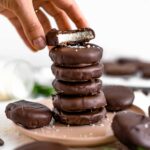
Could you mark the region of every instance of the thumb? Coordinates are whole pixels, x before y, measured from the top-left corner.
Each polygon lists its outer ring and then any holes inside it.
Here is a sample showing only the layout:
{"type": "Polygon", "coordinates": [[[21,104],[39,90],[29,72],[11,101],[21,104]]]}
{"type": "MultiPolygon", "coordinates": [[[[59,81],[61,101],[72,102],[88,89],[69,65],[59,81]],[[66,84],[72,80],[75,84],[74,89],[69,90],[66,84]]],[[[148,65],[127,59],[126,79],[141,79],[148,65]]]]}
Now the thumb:
{"type": "Polygon", "coordinates": [[[34,10],[33,4],[31,0],[25,0],[27,1],[21,0],[16,0],[16,4],[14,6],[14,12],[20,21],[26,36],[32,46],[35,50],[39,50],[45,48],[46,44],[45,39],[45,34],[42,26],[39,21],[35,11],[34,10]]]}

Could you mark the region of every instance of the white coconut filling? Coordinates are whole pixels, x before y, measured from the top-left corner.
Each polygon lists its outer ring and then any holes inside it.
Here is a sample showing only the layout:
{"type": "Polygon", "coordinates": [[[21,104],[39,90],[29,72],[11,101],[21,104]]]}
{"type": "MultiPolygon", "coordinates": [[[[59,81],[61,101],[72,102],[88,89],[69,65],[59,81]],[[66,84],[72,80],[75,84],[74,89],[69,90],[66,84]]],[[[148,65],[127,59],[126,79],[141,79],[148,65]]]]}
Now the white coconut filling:
{"type": "Polygon", "coordinates": [[[86,31],[82,32],[77,32],[73,33],[69,34],[71,33],[62,34],[58,35],[59,42],[62,43],[70,41],[78,41],[86,39],[90,39],[94,38],[93,32],[89,31],[86,31]]]}
{"type": "Polygon", "coordinates": [[[85,46],[75,45],[69,45],[66,47],[73,48],[85,48],[85,46]]]}

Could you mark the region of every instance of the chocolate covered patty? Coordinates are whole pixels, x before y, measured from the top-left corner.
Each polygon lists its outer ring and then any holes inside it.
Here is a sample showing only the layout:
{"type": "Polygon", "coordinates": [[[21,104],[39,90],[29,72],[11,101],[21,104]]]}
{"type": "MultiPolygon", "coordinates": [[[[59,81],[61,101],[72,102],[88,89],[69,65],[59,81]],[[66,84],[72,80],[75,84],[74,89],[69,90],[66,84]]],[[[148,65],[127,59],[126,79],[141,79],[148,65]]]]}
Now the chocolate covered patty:
{"type": "Polygon", "coordinates": [[[121,75],[119,76],[126,75],[132,75],[136,73],[137,73],[138,69],[137,70],[137,65],[136,65],[132,63],[121,64],[117,63],[113,63],[109,62],[111,63],[105,63],[104,66],[104,70],[105,74],[117,76],[121,75]]]}
{"type": "Polygon", "coordinates": [[[142,115],[131,112],[119,112],[121,113],[117,113],[113,120],[112,125],[112,127],[114,134],[118,139],[119,140],[126,145],[128,145],[131,149],[138,146],[145,148],[150,148],[150,118],[146,117],[142,115]]]}
{"type": "Polygon", "coordinates": [[[46,35],[46,37],[47,45],[51,46],[64,45],[71,44],[75,45],[80,43],[87,42],[94,38],[95,38],[95,34],[93,30],[90,28],[82,28],[80,29],[70,30],[62,31],[54,29],[51,29],[46,35]]]}
{"type": "Polygon", "coordinates": [[[95,78],[99,78],[102,75],[103,71],[103,64],[99,63],[99,64],[91,66],[80,68],[65,68],[59,67],[53,64],[51,68],[53,73],[56,77],[58,80],[67,81],[84,81],[91,80],[95,78]]]}
{"type": "Polygon", "coordinates": [[[55,79],[52,84],[55,89],[58,92],[56,93],[67,95],[85,95],[83,96],[88,95],[95,95],[99,93],[102,86],[102,81],[98,79],[94,79],[86,82],[68,82],[60,81],[56,79],[55,79]]]}
{"type": "Polygon", "coordinates": [[[135,58],[128,58],[122,57],[117,59],[117,63],[122,64],[130,64],[128,63],[138,65],[140,62],[141,61],[135,58]]]}
{"type": "Polygon", "coordinates": [[[54,116],[55,120],[60,122],[64,124],[73,125],[86,125],[95,123],[99,121],[105,117],[106,115],[106,109],[104,108],[99,109],[101,110],[97,110],[81,113],[68,113],[60,111],[56,109],[54,109],[54,116]]]}
{"type": "Polygon", "coordinates": [[[16,150],[67,150],[69,149],[65,146],[61,144],[50,142],[43,142],[37,141],[39,142],[35,142],[27,144],[15,149],[16,150]]]}
{"type": "Polygon", "coordinates": [[[81,97],[75,96],[67,96],[56,94],[58,95],[53,96],[53,103],[54,107],[58,109],[59,110],[67,112],[83,112],[87,110],[91,110],[98,109],[102,107],[106,106],[107,103],[106,102],[105,97],[102,91],[97,95],[91,96],[84,96],[86,97],[82,96],[81,97]]]}
{"type": "Polygon", "coordinates": [[[4,141],[0,138],[0,146],[3,146],[4,145],[4,141]]]}
{"type": "Polygon", "coordinates": [[[150,67],[148,68],[143,68],[145,69],[141,70],[142,74],[142,77],[145,78],[149,79],[150,77],[150,67]]]}
{"type": "Polygon", "coordinates": [[[107,107],[106,108],[111,111],[117,111],[125,109],[130,106],[132,105],[134,98],[134,94],[132,90],[130,88],[122,86],[105,86],[104,88],[103,86],[103,91],[106,98],[107,103],[107,107]]]}
{"type": "Polygon", "coordinates": [[[49,54],[52,60],[56,65],[66,67],[81,67],[90,66],[90,65],[98,63],[102,57],[103,49],[100,47],[96,45],[88,43],[88,44],[72,46],[63,46],[55,47],[52,49],[51,49],[49,54]]]}
{"type": "Polygon", "coordinates": [[[142,70],[150,68],[150,62],[145,62],[141,61],[139,64],[139,69],[142,70]]]}
{"type": "Polygon", "coordinates": [[[7,118],[11,119],[14,122],[18,124],[20,124],[26,128],[30,129],[39,128],[48,125],[50,123],[52,116],[51,110],[47,107],[41,104],[33,102],[30,102],[23,100],[8,104],[5,111],[7,118]]]}

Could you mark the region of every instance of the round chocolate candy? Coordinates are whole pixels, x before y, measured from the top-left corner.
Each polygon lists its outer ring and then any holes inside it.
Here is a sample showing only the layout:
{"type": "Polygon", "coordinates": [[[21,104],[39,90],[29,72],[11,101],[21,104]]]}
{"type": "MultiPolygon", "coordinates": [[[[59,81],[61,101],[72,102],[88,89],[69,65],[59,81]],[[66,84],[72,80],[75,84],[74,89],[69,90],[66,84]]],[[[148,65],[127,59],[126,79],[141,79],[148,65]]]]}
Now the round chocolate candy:
{"type": "Polygon", "coordinates": [[[4,141],[0,138],[0,146],[3,146],[4,145],[4,141]]]}
{"type": "Polygon", "coordinates": [[[124,111],[125,112],[120,112],[116,114],[114,118],[112,123],[112,127],[114,134],[117,138],[120,141],[131,148],[132,149],[137,147],[148,148],[149,150],[150,146],[150,118],[147,117],[136,113],[124,111]]]}
{"type": "Polygon", "coordinates": [[[88,43],[88,44],[83,45],[67,46],[58,46],[51,49],[49,54],[52,60],[56,65],[66,67],[82,67],[89,66],[93,64],[97,64],[100,60],[102,57],[103,49],[100,47],[96,45],[88,43]]]}
{"type": "Polygon", "coordinates": [[[95,110],[87,112],[79,113],[68,113],[60,111],[61,110],[54,109],[54,116],[55,120],[60,122],[64,124],[71,125],[87,125],[99,122],[102,119],[106,116],[106,109],[104,108],[99,109],[101,110],[95,110]]]}
{"type": "Polygon", "coordinates": [[[68,82],[60,81],[56,79],[55,79],[52,84],[55,89],[58,92],[56,93],[67,95],[84,95],[82,96],[91,95],[95,95],[99,93],[102,86],[102,81],[98,79],[94,79],[89,81],[83,82],[68,82]]]}
{"type": "Polygon", "coordinates": [[[30,129],[39,128],[44,126],[49,125],[50,122],[52,117],[52,113],[50,109],[47,107],[41,104],[33,102],[25,101],[26,100],[23,100],[8,104],[5,111],[7,118],[11,119],[14,122],[18,124],[20,124],[26,128],[30,129]]]}
{"type": "Polygon", "coordinates": [[[132,105],[134,98],[134,94],[132,90],[130,88],[122,86],[117,86],[113,85],[115,86],[104,86],[103,89],[104,94],[106,98],[107,104],[107,110],[112,111],[117,111],[125,109],[132,105]]]}
{"type": "Polygon", "coordinates": [[[150,67],[148,68],[143,68],[145,69],[141,70],[142,74],[142,77],[148,79],[150,78],[150,67]]]}
{"type": "Polygon", "coordinates": [[[137,73],[138,69],[137,70],[137,65],[136,65],[132,63],[121,64],[117,63],[113,63],[109,62],[111,63],[105,63],[104,66],[104,70],[105,74],[115,76],[123,76],[132,75],[136,73],[137,73]]]}
{"type": "Polygon", "coordinates": [[[58,109],[59,110],[66,112],[83,112],[87,110],[91,110],[98,109],[107,105],[106,100],[103,92],[101,91],[98,95],[90,96],[66,96],[58,94],[54,96],[53,97],[53,103],[54,107],[58,109]]]}
{"type": "Polygon", "coordinates": [[[70,82],[81,81],[81,82],[94,79],[97,78],[98,78],[102,75],[103,71],[103,64],[100,63],[92,66],[91,66],[80,68],[67,68],[59,67],[53,64],[52,67],[52,71],[55,76],[58,80],[66,81],[70,82]]]}

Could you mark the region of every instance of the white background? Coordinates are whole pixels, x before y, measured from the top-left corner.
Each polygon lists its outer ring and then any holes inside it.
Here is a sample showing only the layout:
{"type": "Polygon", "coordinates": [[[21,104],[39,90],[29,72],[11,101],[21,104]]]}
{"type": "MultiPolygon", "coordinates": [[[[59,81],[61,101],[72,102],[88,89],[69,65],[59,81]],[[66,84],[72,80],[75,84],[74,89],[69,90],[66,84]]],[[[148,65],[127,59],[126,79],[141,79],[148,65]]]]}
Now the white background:
{"type": "MultiPolygon", "coordinates": [[[[77,0],[77,1],[90,24],[91,27],[95,30],[96,34],[96,38],[93,42],[103,47],[104,49],[104,58],[113,58],[120,55],[125,56],[133,57],[137,57],[149,60],[150,56],[150,0],[77,0]]],[[[0,16],[0,56],[5,56],[19,58],[27,60],[31,62],[35,65],[44,65],[48,66],[50,62],[48,55],[48,50],[46,49],[42,51],[37,53],[33,53],[27,48],[19,37],[15,30],[8,21],[4,17],[0,16]]]]}

